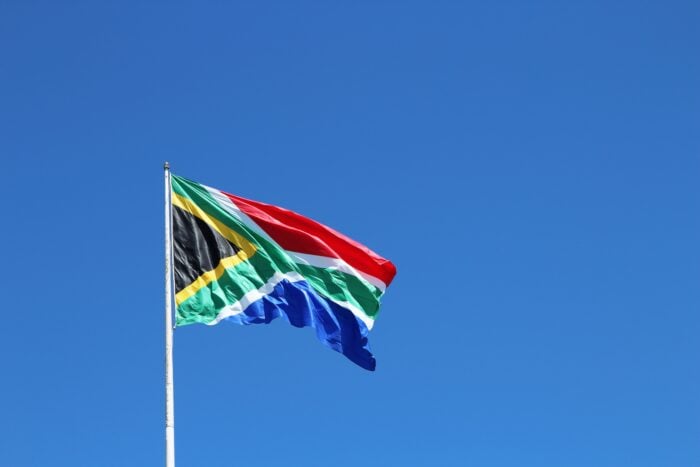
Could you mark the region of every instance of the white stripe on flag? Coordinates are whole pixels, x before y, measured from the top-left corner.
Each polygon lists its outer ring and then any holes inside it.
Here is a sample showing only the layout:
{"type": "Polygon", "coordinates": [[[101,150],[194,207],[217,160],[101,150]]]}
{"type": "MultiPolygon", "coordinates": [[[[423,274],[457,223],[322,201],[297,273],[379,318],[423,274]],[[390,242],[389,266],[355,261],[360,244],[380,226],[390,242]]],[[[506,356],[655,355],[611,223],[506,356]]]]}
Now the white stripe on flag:
{"type": "Polygon", "coordinates": [[[354,268],[342,259],[287,251],[286,252],[295,263],[308,265],[321,268],[332,269],[336,269],[340,271],[357,277],[369,283],[380,290],[384,294],[386,286],[382,281],[375,277],[364,273],[354,268]]]}

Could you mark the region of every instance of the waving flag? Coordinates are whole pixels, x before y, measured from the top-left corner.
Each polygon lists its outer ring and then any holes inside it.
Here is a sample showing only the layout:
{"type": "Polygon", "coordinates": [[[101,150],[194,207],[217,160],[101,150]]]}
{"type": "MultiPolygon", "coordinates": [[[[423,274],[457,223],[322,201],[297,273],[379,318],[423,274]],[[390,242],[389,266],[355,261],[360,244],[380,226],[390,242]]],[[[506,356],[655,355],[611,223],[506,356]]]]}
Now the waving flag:
{"type": "Polygon", "coordinates": [[[366,247],[326,226],[289,210],[239,197],[172,175],[172,208],[176,326],[194,323],[213,325],[225,320],[241,324],[268,323],[281,315],[295,327],[313,327],[319,340],[365,369],[375,370],[375,359],[369,350],[367,336],[373,325],[379,309],[380,299],[396,272],[394,265],[366,247]]]}

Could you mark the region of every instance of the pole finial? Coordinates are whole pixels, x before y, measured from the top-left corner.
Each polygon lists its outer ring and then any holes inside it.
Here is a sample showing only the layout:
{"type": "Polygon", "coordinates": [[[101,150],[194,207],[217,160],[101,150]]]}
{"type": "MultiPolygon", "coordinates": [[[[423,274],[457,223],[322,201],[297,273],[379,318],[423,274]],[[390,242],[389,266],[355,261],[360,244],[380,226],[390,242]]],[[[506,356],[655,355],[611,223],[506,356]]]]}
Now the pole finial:
{"type": "Polygon", "coordinates": [[[170,168],[169,162],[167,160],[164,164],[164,168],[165,170],[169,170],[170,168]]]}

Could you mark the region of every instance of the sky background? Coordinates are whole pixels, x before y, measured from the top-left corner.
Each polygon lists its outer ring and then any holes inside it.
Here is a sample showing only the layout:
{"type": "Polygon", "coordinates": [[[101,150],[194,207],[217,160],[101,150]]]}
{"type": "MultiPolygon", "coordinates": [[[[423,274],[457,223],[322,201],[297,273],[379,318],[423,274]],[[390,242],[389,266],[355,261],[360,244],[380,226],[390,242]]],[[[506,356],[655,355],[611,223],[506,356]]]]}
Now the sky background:
{"type": "Polygon", "coordinates": [[[313,332],[278,321],[266,326],[188,326],[175,330],[176,449],[178,466],[622,466],[697,467],[700,463],[700,189],[700,53],[700,5],[697,1],[475,2],[406,1],[162,2],[45,2],[4,0],[0,5],[0,194],[3,198],[0,351],[0,466],[155,466],[164,460],[163,329],[163,161],[169,160],[174,173],[230,192],[293,209],[338,229],[392,260],[399,270],[369,341],[379,364],[373,374],[317,343],[313,332]]]}

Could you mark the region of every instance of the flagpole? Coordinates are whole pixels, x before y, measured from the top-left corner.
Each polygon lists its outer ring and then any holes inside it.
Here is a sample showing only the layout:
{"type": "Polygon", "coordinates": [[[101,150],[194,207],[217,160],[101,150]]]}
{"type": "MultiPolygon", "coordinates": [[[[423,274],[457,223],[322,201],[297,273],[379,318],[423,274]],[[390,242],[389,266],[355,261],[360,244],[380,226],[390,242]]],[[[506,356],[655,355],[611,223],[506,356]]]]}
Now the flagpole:
{"type": "Polygon", "coordinates": [[[172,235],[171,192],[170,169],[169,163],[165,162],[164,166],[165,178],[165,427],[166,449],[166,467],[175,467],[174,426],[174,396],[173,373],[173,337],[172,314],[172,291],[171,287],[172,275],[171,270],[172,248],[171,243],[172,235]]]}

